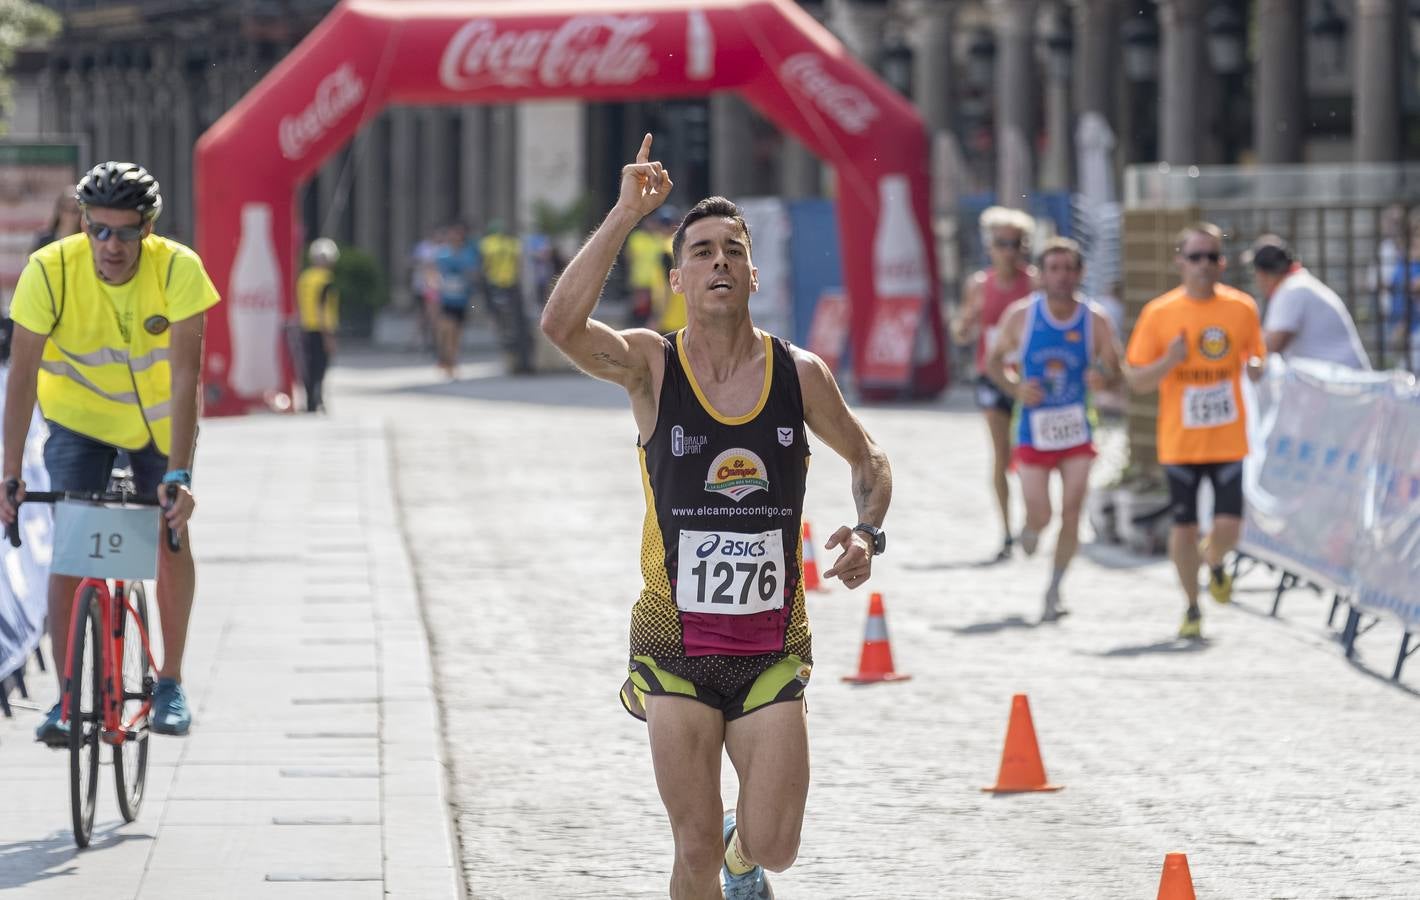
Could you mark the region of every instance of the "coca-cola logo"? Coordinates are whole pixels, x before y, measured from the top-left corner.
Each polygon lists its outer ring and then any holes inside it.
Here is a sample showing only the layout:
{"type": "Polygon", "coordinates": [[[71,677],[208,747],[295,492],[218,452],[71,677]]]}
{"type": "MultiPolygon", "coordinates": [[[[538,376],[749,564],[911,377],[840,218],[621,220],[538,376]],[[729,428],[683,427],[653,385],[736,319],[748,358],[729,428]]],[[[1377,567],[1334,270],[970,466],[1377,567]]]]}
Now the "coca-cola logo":
{"type": "Polygon", "coordinates": [[[297,115],[283,117],[279,124],[279,142],[283,156],[292,161],[304,156],[310,146],[321,138],[345,115],[361,101],[365,93],[365,85],[351,63],[345,63],[327,76],[317,85],[314,97],[309,105],[297,115]]]}
{"type": "Polygon", "coordinates": [[[879,109],[861,88],[837,80],[824,69],[822,56],[813,52],[804,52],[790,57],[780,66],[779,75],[788,87],[808,96],[817,108],[846,132],[860,134],[866,131],[879,114],[879,109]]]}
{"type": "Polygon", "coordinates": [[[647,16],[572,16],[554,29],[499,30],[495,21],[483,19],[467,22],[451,39],[442,56],[439,73],[441,83],[450,90],[465,91],[494,85],[511,88],[630,84],[656,71],[651,45],[639,39],[652,29],[655,20],[647,16]]]}

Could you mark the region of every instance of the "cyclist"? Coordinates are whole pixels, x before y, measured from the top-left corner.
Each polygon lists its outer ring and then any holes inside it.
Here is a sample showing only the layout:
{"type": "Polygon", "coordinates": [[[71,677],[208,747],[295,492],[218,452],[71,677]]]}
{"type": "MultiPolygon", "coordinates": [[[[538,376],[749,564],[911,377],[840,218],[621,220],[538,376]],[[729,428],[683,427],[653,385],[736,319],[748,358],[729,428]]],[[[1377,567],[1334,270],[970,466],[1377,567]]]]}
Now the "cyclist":
{"type": "Polygon", "coordinates": [[[1243,460],[1249,451],[1239,376],[1245,368],[1253,379],[1261,377],[1265,346],[1257,307],[1250,295],[1218,283],[1226,262],[1221,228],[1207,222],[1184,228],[1176,240],[1176,261],[1182,276],[1181,286],[1149,302],[1142,311],[1128,343],[1126,374],[1131,390],[1141,394],[1158,389],[1157,454],[1167,476],[1173,517],[1169,549],[1188,603],[1179,636],[1188,639],[1201,638],[1201,612],[1198,605],[1198,489],[1206,477],[1214,490],[1214,522],[1203,560],[1209,568],[1209,592],[1219,604],[1231,601],[1231,578],[1223,569],[1224,556],[1237,544],[1243,509],[1243,460]]]}
{"type": "Polygon", "coordinates": [[[890,464],[846,405],[829,370],[819,358],[753,327],[748,304],[757,284],[749,232],[739,208],[721,196],[704,199],[688,212],[677,230],[670,286],[687,297],[688,325],[668,338],[648,329],[615,330],[590,317],[622,245],[639,222],[663,203],[673,183],[660,163],[649,161],[651,136],[647,134],[634,163],[623,168],[618,202],[561,276],[543,313],[542,329],[583,371],[626,388],[638,430],[647,507],[641,558],[645,586],[632,612],[629,676],[620,693],[627,711],[647,722],[654,771],[676,844],[670,891],[672,898],[771,898],[764,870],[783,871],[796,857],[808,788],[809,760],[803,695],[813,667],[800,564],[799,532],[808,462],[807,426],[850,463],[859,525],[837,529],[827,546],[843,550],[827,573],[852,589],[864,585],[886,540],[880,529],[891,495],[890,464]],[[739,809],[721,812],[720,773],[724,750],[740,775],[739,809]]]}
{"type": "MultiPolygon", "coordinates": [[[[199,382],[205,312],[221,300],[197,255],[187,247],[151,233],[162,206],[159,184],[145,169],[133,163],[108,161],[92,168],[77,185],[76,196],[83,212],[83,231],[35,251],[20,276],[11,305],[15,334],[4,412],[3,476],[23,500],[22,457],[36,397],[49,429],[43,457],[53,491],[105,491],[117,454],[126,453],[138,491],[159,496],[166,525],[181,535],[181,551],[159,553],[157,596],[165,653],[154,698],[152,730],[166,734],[187,734],[192,718],[181,683],[183,652],[195,585],[194,562],[185,526],[194,509],[191,474],[200,405],[199,382]],[[177,485],[176,499],[169,505],[166,486],[177,485]]],[[[79,578],[51,574],[49,581],[49,629],[56,674],[63,683],[71,603],[79,578]]],[[[57,703],[36,731],[37,741],[63,747],[69,738],[57,703]]],[[[0,498],[0,522],[13,523],[18,512],[8,498],[0,498]]]]}
{"type": "Polygon", "coordinates": [[[1111,323],[1103,310],[1077,295],[1083,274],[1083,257],[1076,241],[1053,237],[1042,249],[1039,260],[1043,289],[1010,306],[1001,320],[1000,332],[988,360],[988,373],[996,384],[1016,401],[1015,460],[1028,515],[1019,539],[1024,553],[1033,556],[1042,530],[1051,520],[1050,470],[1059,469],[1062,483],[1061,522],[1055,546],[1052,576],[1046,592],[1042,621],[1053,621],[1066,614],[1060,595],[1061,582],[1078,546],[1079,520],[1095,453],[1092,437],[1095,417],[1091,395],[1118,380],[1121,354],[1111,323]],[[1019,377],[1008,377],[1005,360],[1020,357],[1019,377]]]}

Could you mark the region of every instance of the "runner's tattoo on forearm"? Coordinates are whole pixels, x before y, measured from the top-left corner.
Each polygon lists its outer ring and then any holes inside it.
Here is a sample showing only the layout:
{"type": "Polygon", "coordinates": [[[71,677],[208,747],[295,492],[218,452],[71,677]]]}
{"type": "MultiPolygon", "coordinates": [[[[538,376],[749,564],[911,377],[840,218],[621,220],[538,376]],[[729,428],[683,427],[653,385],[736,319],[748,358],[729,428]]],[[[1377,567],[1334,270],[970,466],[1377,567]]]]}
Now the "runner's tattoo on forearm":
{"type": "Polygon", "coordinates": [[[625,369],[631,368],[627,364],[608,353],[599,351],[593,354],[593,358],[610,366],[625,369]]]}

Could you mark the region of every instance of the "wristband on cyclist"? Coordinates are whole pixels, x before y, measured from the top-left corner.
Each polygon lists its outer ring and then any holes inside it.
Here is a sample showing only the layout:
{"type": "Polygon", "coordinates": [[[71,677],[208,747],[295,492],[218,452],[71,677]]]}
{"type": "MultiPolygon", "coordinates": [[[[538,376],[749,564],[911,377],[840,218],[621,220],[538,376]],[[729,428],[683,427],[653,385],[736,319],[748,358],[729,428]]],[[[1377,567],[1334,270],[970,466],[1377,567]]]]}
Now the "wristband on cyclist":
{"type": "Polygon", "coordinates": [[[192,478],[190,469],[176,469],[166,473],[161,480],[161,484],[178,484],[185,487],[190,487],[192,478]]]}

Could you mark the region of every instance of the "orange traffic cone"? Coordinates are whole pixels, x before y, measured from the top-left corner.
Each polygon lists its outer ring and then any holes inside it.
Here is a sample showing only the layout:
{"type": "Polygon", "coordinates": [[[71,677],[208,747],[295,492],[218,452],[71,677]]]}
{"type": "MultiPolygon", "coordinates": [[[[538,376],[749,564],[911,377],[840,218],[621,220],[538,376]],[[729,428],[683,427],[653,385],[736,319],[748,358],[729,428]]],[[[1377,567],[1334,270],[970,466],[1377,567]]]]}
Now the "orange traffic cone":
{"type": "Polygon", "coordinates": [[[881,594],[876,592],[871,594],[865,633],[860,657],[859,670],[856,674],[843,677],[843,681],[858,684],[909,680],[912,676],[895,672],[892,659],[881,594]]]}
{"type": "Polygon", "coordinates": [[[813,545],[810,526],[805,520],[802,525],[803,571],[803,583],[805,591],[824,591],[820,578],[813,545]]]}
{"type": "Polygon", "coordinates": [[[981,788],[983,791],[995,793],[1016,793],[1060,790],[1062,786],[1051,785],[1047,783],[1035,733],[1027,697],[1022,693],[1013,696],[1012,707],[997,782],[994,786],[981,788]]]}
{"type": "Polygon", "coordinates": [[[1158,893],[1157,900],[1196,900],[1186,855],[1182,853],[1167,853],[1165,859],[1158,893]]]}

